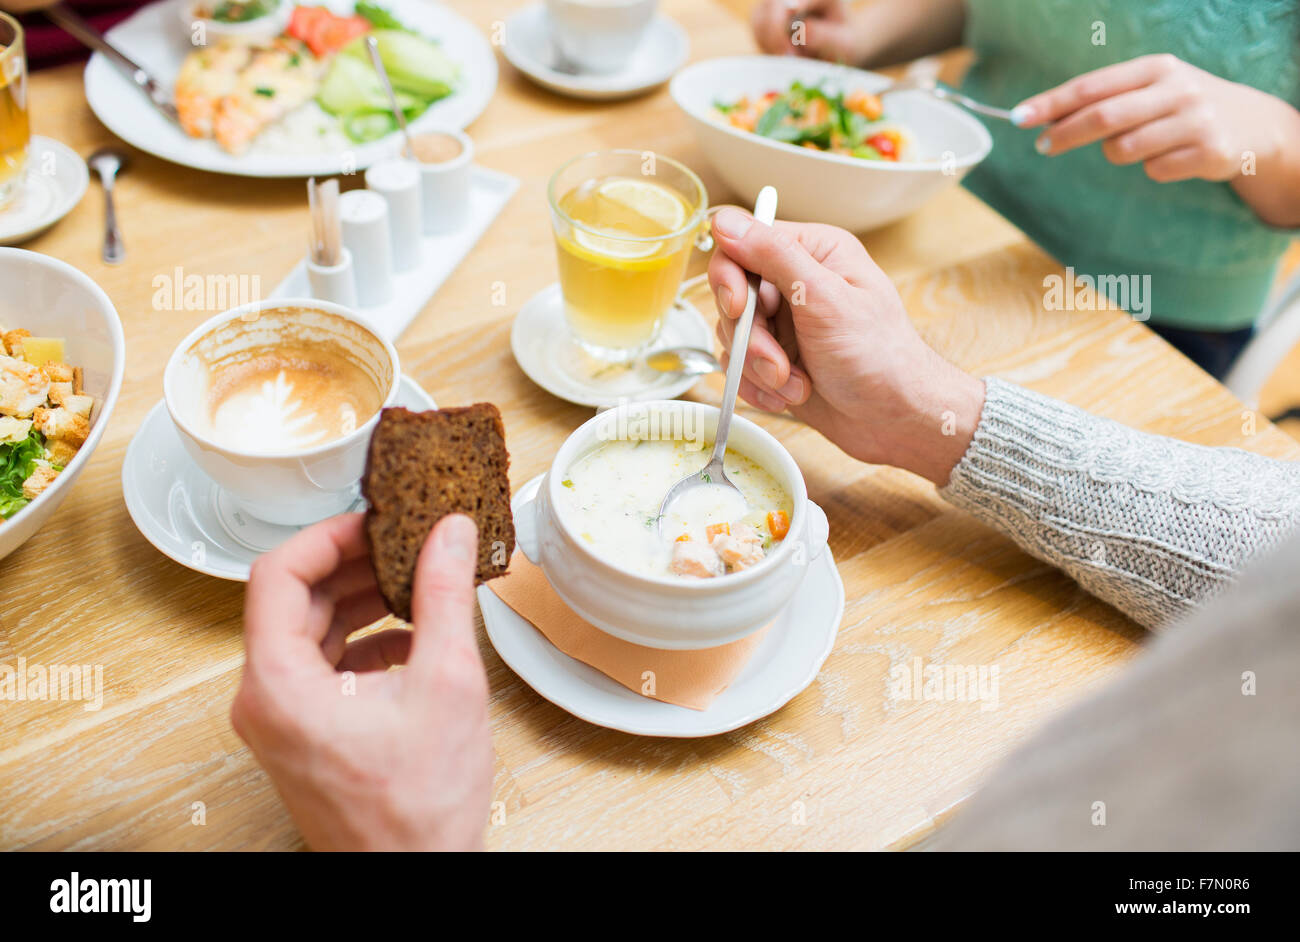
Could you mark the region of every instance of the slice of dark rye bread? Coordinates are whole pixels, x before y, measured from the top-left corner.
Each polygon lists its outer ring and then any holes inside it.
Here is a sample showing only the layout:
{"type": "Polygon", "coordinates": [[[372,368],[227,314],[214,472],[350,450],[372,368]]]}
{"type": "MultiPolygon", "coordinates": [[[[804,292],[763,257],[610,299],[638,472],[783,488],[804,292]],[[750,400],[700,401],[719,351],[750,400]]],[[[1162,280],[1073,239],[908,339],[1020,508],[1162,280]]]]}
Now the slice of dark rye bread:
{"type": "Polygon", "coordinates": [[[415,412],[402,408],[385,408],[371,437],[362,491],[369,504],[364,523],[380,592],[393,614],[410,622],[412,586],[419,554],[430,531],[443,516],[459,512],[471,516],[477,522],[479,539],[475,585],[504,574],[515,544],[508,475],[509,460],[501,416],[495,404],[480,403],[465,407],[415,412]]]}

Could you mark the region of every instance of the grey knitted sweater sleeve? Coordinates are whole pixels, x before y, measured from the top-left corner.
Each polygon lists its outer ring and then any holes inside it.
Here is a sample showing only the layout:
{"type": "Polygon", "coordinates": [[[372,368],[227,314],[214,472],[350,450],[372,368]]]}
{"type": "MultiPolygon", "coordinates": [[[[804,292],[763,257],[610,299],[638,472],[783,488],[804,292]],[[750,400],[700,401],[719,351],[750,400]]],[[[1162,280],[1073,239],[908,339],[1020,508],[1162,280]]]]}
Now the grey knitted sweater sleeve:
{"type": "Polygon", "coordinates": [[[1163,628],[1231,584],[1248,561],[1280,543],[1300,522],[1300,462],[1279,461],[1233,448],[1209,448],[1141,432],[995,378],[988,378],[986,400],[972,443],[941,494],[952,503],[1013,538],[1027,552],[1064,570],[1084,588],[1149,628],[1163,628]]]}

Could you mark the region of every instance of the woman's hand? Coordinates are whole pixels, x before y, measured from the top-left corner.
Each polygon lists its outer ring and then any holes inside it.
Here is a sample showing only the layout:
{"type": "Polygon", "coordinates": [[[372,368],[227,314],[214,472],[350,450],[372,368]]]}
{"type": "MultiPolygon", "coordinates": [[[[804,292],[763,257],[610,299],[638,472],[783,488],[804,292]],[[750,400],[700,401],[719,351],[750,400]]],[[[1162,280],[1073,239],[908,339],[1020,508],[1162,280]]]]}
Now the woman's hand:
{"type": "Polygon", "coordinates": [[[773,54],[792,54],[863,66],[905,62],[959,45],[965,16],[964,0],[874,0],[870,3],[853,5],[843,0],[760,0],[753,9],[752,24],[757,42],[764,51],[773,54]]]}
{"type": "Polygon", "coordinates": [[[1266,223],[1284,226],[1300,225],[1300,112],[1282,100],[1245,85],[1227,81],[1168,54],[1147,56],[1092,71],[1024,101],[1013,110],[1013,120],[1022,127],[1046,127],[1035,144],[1041,153],[1054,156],[1099,141],[1106,159],[1120,166],[1141,163],[1148,176],[1161,183],[1193,179],[1230,182],[1266,223]]]}
{"type": "Polygon", "coordinates": [[[387,629],[348,644],[348,635],[387,614],[373,575],[360,514],[332,518],[301,532],[255,562],[247,590],[244,621],[246,664],[231,714],[234,726],[268,773],[309,845],[315,849],[479,849],[489,809],[494,764],[487,715],[487,682],[473,630],[473,582],[478,540],[473,520],[461,515],[446,517],[434,529],[420,554],[413,597],[414,630],[387,629]]]}
{"type": "Polygon", "coordinates": [[[752,26],[760,48],[771,54],[795,54],[843,62],[857,62],[861,54],[858,32],[846,3],[842,0],[763,0],[755,6],[752,15],[752,26]]]}
{"type": "Polygon", "coordinates": [[[717,331],[725,349],[729,347],[735,321],[743,311],[747,294],[746,271],[756,272],[764,278],[740,391],[742,397],[759,408],[776,412],[786,409],[816,428],[847,453],[863,461],[895,465],[921,474],[942,487],[969,445],[983,405],[983,384],[940,357],[917,335],[892,284],[853,235],[832,226],[778,222],[774,228],[758,224],[742,210],[724,209],[714,219],[713,230],[718,248],[710,263],[709,278],[721,314],[717,331]]]}

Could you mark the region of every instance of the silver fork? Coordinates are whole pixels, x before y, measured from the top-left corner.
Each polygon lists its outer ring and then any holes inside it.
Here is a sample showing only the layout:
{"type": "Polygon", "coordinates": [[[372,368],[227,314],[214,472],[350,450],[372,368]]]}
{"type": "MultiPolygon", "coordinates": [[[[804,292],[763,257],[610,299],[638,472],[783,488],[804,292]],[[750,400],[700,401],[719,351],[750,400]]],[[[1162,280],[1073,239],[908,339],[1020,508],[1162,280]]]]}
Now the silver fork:
{"type": "Polygon", "coordinates": [[[924,92],[936,98],[957,104],[973,112],[1013,123],[1010,110],[987,105],[940,85],[935,78],[928,76],[908,76],[893,83],[876,93],[883,97],[896,92],[915,90],[924,92]]]}

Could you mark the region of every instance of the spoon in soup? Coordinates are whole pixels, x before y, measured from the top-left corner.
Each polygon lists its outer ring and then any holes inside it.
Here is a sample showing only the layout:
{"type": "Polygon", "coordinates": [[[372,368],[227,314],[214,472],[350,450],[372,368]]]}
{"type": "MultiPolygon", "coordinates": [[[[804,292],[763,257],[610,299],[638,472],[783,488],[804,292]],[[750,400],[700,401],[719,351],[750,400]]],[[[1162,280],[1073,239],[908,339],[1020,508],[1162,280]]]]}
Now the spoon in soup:
{"type": "MultiPolygon", "coordinates": [[[[689,475],[676,483],[668,492],[659,508],[658,523],[659,535],[663,537],[663,524],[671,505],[688,491],[701,487],[724,487],[740,493],[739,489],[727,476],[723,468],[730,423],[734,412],[762,280],[756,273],[748,273],[748,290],[745,307],[734,331],[714,446],[710,460],[699,472],[689,475]]],[[[765,186],[758,195],[753,215],[757,222],[771,226],[775,220],[777,205],[777,192],[772,186],[765,186]]]]}

